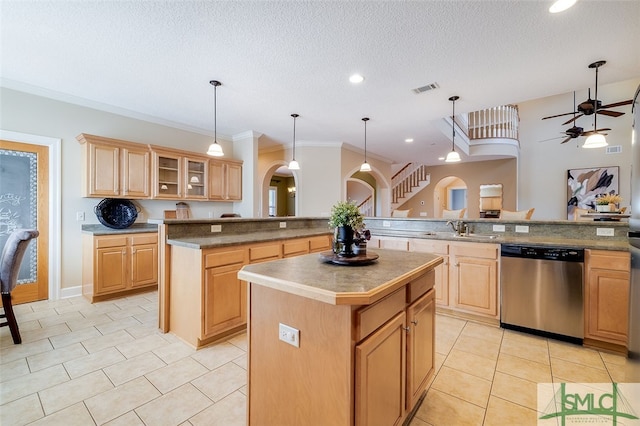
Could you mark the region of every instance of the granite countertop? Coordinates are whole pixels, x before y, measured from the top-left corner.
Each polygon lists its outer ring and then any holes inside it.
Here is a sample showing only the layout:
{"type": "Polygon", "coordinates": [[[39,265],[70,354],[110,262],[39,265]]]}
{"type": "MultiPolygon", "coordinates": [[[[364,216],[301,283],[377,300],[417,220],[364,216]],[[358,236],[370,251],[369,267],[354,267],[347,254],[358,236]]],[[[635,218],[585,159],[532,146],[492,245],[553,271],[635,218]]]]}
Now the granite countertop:
{"type": "Polygon", "coordinates": [[[100,224],[88,224],[82,225],[82,233],[85,233],[95,235],[115,235],[119,234],[142,233],[158,233],[158,224],[140,223],[133,223],[130,227],[122,229],[118,229],[110,228],[100,224]]]}
{"type": "Polygon", "coordinates": [[[212,233],[211,235],[203,237],[195,237],[173,238],[168,239],[167,243],[171,245],[180,246],[195,249],[207,249],[242,244],[263,242],[288,239],[326,235],[330,235],[331,231],[327,229],[304,229],[288,229],[232,234],[220,234],[212,233]]]}
{"type": "Polygon", "coordinates": [[[377,301],[442,263],[442,257],[432,254],[377,249],[368,250],[368,254],[375,253],[380,256],[374,263],[360,266],[348,266],[336,265],[323,262],[318,253],[311,254],[262,263],[246,265],[237,273],[240,279],[289,293],[336,305],[367,305],[377,301]]]}

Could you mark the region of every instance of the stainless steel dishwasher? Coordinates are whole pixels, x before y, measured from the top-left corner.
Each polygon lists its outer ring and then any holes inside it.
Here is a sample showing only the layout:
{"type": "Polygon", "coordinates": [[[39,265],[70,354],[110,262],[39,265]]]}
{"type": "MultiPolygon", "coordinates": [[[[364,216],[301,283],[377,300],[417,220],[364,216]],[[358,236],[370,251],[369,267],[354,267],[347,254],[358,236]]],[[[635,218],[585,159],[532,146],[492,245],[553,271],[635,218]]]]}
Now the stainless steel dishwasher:
{"type": "Polygon", "coordinates": [[[584,270],[584,250],[571,248],[550,248],[502,244],[501,249],[501,327],[552,337],[577,343],[581,343],[584,336],[584,315],[583,310],[584,288],[583,278],[584,270]]]}

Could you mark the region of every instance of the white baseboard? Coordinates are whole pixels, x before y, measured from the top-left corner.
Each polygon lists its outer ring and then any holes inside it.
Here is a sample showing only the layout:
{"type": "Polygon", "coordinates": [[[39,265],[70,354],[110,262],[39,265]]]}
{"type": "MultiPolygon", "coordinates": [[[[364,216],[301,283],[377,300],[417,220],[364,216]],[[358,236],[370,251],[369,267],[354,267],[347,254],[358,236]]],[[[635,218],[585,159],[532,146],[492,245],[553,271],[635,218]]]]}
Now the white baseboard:
{"type": "Polygon", "coordinates": [[[70,298],[72,297],[81,296],[82,294],[82,287],[80,284],[79,286],[64,288],[60,289],[60,299],[70,298]]]}

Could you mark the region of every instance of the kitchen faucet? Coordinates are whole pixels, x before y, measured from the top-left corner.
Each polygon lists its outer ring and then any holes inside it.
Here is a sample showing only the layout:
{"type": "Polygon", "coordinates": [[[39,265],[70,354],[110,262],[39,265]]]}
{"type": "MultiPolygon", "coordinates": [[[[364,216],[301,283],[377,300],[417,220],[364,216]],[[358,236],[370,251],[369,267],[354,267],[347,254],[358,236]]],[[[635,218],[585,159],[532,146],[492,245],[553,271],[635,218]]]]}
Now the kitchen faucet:
{"type": "Polygon", "coordinates": [[[464,222],[459,220],[459,221],[452,222],[454,221],[447,221],[446,225],[450,225],[457,236],[459,236],[467,233],[468,231],[468,226],[464,222]]]}

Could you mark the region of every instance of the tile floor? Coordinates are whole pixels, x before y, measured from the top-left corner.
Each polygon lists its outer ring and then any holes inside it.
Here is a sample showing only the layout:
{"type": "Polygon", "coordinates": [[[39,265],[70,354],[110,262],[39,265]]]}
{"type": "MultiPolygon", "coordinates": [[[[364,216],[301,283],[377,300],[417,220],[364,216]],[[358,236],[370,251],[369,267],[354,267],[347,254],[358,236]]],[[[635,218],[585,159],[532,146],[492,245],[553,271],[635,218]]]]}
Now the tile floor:
{"type": "MultiPolygon", "coordinates": [[[[246,335],[242,334],[196,352],[171,334],[161,334],[157,329],[157,292],[151,292],[131,297],[93,304],[80,297],[54,301],[40,301],[15,307],[23,340],[22,345],[14,345],[7,327],[0,328],[0,422],[1,426],[24,425],[194,425],[246,425],[246,335]]],[[[536,425],[536,384],[540,382],[610,382],[620,376],[626,358],[438,314],[436,340],[436,372],[424,401],[411,422],[411,426],[500,425],[536,425]]]]}

